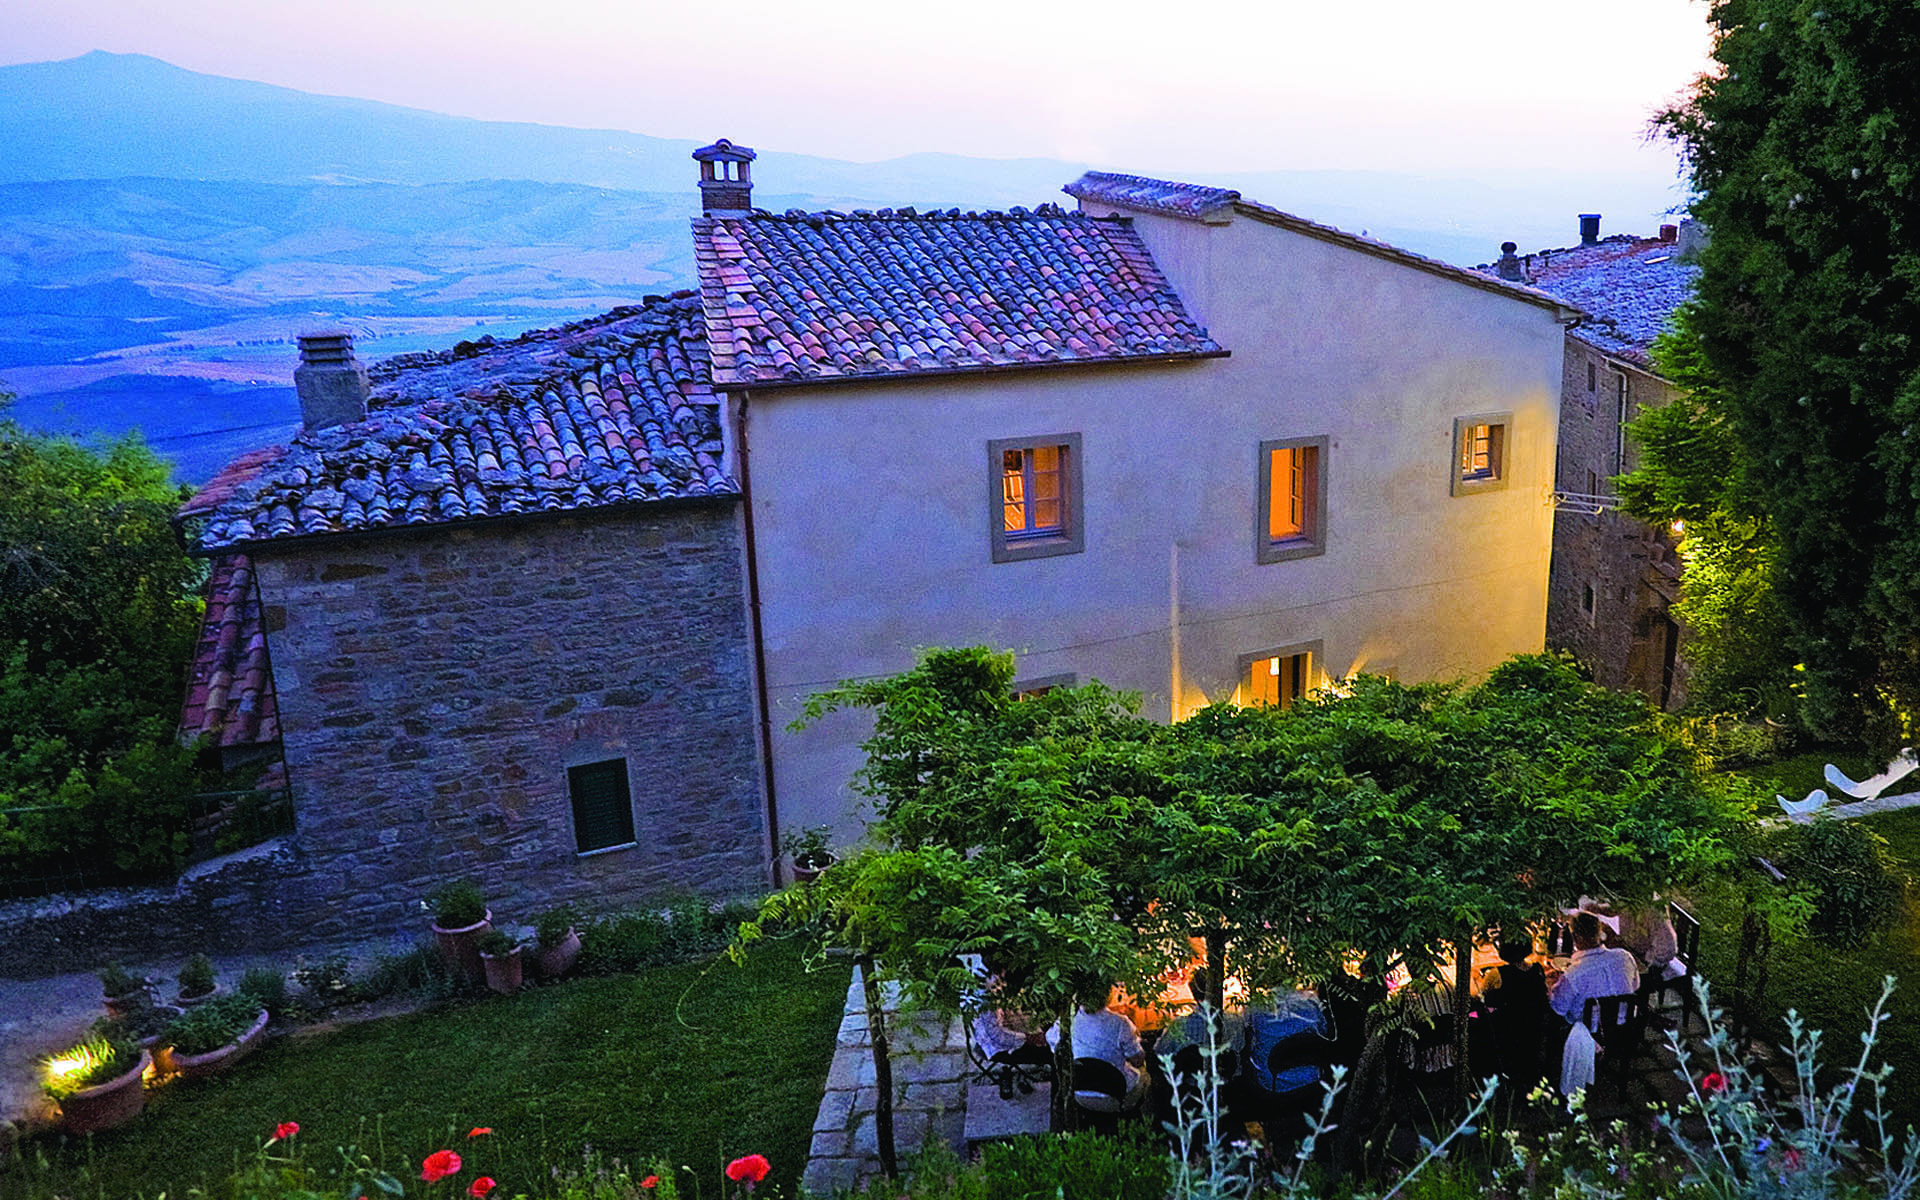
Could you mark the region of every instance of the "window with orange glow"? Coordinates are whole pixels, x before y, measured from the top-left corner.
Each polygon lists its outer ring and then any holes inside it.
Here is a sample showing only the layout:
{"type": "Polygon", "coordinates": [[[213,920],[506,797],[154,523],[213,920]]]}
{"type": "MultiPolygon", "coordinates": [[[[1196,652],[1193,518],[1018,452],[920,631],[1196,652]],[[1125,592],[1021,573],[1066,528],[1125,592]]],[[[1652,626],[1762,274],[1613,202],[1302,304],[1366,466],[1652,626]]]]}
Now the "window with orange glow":
{"type": "Polygon", "coordinates": [[[988,443],[990,479],[991,557],[997,563],[1081,552],[1085,540],[1081,506],[1082,464],[1079,433],[1067,433],[1048,436],[994,440],[988,443]]]}
{"type": "Polygon", "coordinates": [[[1248,675],[1243,684],[1243,700],[1247,706],[1275,706],[1286,709],[1307,692],[1312,653],[1303,652],[1255,659],[1249,664],[1248,675]]]}
{"type": "Polygon", "coordinates": [[[1505,488],[1508,474],[1507,456],[1511,413],[1469,415],[1455,420],[1455,442],[1451,489],[1454,495],[1466,495],[1505,488]]]}
{"type": "Polygon", "coordinates": [[[1265,564],[1324,553],[1326,510],[1324,498],[1325,463],[1329,441],[1328,437],[1264,441],[1259,444],[1259,503],[1256,513],[1255,560],[1265,564]]]}

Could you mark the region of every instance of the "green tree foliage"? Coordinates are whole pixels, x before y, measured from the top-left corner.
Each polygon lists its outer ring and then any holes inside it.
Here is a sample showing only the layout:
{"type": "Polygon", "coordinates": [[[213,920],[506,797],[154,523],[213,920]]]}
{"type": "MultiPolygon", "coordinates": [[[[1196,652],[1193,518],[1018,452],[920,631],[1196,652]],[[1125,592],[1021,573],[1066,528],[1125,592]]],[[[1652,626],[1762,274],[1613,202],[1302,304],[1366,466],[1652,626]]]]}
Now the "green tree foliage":
{"type": "Polygon", "coordinates": [[[191,750],[174,743],[184,672],[202,607],[195,593],[203,572],[187,555],[168,521],[183,495],[169,480],[167,467],[135,438],[95,447],[28,432],[0,417],[0,809],[38,809],[0,819],[0,866],[22,875],[80,864],[139,874],[170,866],[187,849],[184,799],[198,784],[191,750]]]}
{"type": "Polygon", "coordinates": [[[1683,330],[1712,386],[1701,397],[1709,430],[1725,429],[1735,462],[1725,477],[1766,518],[1771,570],[1790,646],[1804,665],[1808,716],[1818,730],[1868,732],[1890,743],[1920,697],[1920,341],[1920,227],[1915,224],[1920,92],[1912,86],[1913,63],[1920,60],[1920,18],[1911,7],[1866,0],[1716,0],[1710,12],[1718,70],[1699,79],[1688,99],[1660,119],[1686,152],[1696,197],[1691,209],[1712,229],[1697,293],[1683,330]]]}

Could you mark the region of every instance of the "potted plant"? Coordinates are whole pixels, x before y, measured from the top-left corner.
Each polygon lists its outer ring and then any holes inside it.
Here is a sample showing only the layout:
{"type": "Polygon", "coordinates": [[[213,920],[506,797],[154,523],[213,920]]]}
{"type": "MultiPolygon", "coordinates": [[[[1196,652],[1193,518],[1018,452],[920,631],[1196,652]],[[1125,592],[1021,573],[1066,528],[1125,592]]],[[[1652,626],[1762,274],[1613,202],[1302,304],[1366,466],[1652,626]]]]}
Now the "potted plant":
{"type": "Polygon", "coordinates": [[[478,950],[483,966],[486,984],[491,990],[503,994],[512,994],[518,991],[522,982],[521,944],[502,930],[495,929],[483,934],[478,941],[478,950]]]}
{"type": "Polygon", "coordinates": [[[125,1124],[135,1118],[145,1107],[144,1073],[152,1062],[150,1054],[130,1044],[97,1035],[44,1061],[44,1092],[59,1104],[67,1130],[74,1134],[87,1134],[125,1124]]]}
{"type": "Polygon", "coordinates": [[[109,1017],[120,1018],[137,1009],[150,1007],[153,1001],[148,980],[132,974],[116,962],[99,969],[98,975],[102,983],[105,1007],[109,1017]]]}
{"type": "Polygon", "coordinates": [[[427,906],[433,915],[432,930],[443,959],[470,984],[479,985],[486,979],[478,948],[478,940],[491,929],[490,914],[479,886],[470,880],[458,879],[440,884],[426,899],[427,906]]]}
{"type": "Polygon", "coordinates": [[[828,847],[829,827],[823,825],[805,828],[782,839],[782,848],[789,856],[793,878],[799,882],[812,882],[818,875],[838,860],[828,847]]]}
{"type": "Polygon", "coordinates": [[[182,967],[177,978],[178,985],[177,1002],[180,1006],[189,1007],[199,1004],[214,997],[216,993],[216,977],[213,965],[209,957],[203,953],[196,953],[182,967]]]}
{"type": "Polygon", "coordinates": [[[578,915],[571,905],[561,905],[540,914],[535,923],[536,953],[534,961],[539,978],[556,979],[566,974],[578,959],[582,944],[575,924],[578,915]]]}
{"type": "Polygon", "coordinates": [[[251,994],[235,993],[214,998],[184,1013],[173,1022],[161,1039],[171,1050],[171,1068],[183,1077],[190,1078],[216,1074],[227,1070],[253,1050],[263,1038],[269,1019],[268,1011],[251,994]]]}

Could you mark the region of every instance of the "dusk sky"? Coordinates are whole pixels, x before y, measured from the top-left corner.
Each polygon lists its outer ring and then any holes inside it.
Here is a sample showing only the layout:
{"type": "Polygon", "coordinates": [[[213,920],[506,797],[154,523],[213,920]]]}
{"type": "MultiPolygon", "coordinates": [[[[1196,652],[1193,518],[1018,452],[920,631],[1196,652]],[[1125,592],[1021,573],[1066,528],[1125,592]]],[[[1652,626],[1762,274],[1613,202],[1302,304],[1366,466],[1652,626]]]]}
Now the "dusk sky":
{"type": "Polygon", "coordinates": [[[990,0],[946,4],[890,0],[576,1],[548,6],[516,0],[331,0],[322,6],[260,0],[8,0],[0,63],[67,58],[95,49],[150,54],[190,69],[482,118],[619,129],[704,140],[723,134],[757,146],[861,160],[932,150],[993,157],[1050,156],[1158,173],[1308,168],[1416,169],[1522,167],[1673,173],[1671,150],[1644,142],[1648,117],[1706,66],[1706,5],[1686,0],[1380,0],[1356,3],[1109,4],[990,0]]]}

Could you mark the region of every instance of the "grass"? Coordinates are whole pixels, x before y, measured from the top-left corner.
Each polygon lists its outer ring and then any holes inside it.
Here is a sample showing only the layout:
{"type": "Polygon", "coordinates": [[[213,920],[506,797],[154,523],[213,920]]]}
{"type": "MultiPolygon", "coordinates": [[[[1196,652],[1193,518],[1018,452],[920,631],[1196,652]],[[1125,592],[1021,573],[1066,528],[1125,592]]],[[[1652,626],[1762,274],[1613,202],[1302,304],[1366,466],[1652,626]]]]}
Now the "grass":
{"type": "Polygon", "coordinates": [[[444,1147],[458,1151],[470,1164],[463,1180],[483,1172],[501,1181],[500,1195],[539,1190],[552,1167],[579,1168],[584,1147],[634,1163],[662,1156],[700,1172],[702,1195],[718,1195],[719,1165],[742,1154],[762,1153],[773,1162],[772,1180],[790,1195],[797,1187],[848,981],[845,967],[809,970],[796,945],[775,943],[759,946],[743,968],[712,958],[620,977],[584,979],[465,1005],[286,1038],[271,1043],[226,1077],[172,1083],[152,1094],[146,1115],[122,1129],[75,1142],[45,1141],[0,1177],[0,1197],[93,1199],[172,1196],[221,1180],[281,1121],[298,1121],[309,1164],[333,1165],[337,1146],[356,1144],[393,1170],[444,1147]],[[495,1131],[477,1140],[466,1135],[476,1125],[495,1131]]]}
{"type": "MultiPolygon", "coordinates": [[[[1889,1088],[1890,1108],[1899,1126],[1920,1121],[1920,995],[1920,898],[1911,891],[1902,918],[1854,947],[1836,947],[1811,937],[1776,941],[1769,958],[1764,1014],[1777,1038],[1784,1037],[1784,1014],[1795,1009],[1811,1029],[1823,1031],[1823,1060],[1831,1065],[1856,1058],[1869,1007],[1878,997],[1883,976],[1894,975],[1899,981],[1874,1057],[1896,1068],[1889,1088]]],[[[1743,900],[1737,885],[1729,884],[1699,892],[1694,898],[1704,929],[1701,943],[1702,973],[1720,986],[1718,1004],[1730,1004],[1743,900]]],[[[1794,799],[1823,784],[1820,769],[1831,760],[1856,779],[1879,769],[1862,755],[1820,750],[1740,772],[1794,799]]],[[[1885,839],[1911,875],[1920,876],[1920,807],[1863,817],[1862,822],[1885,839]]]]}

